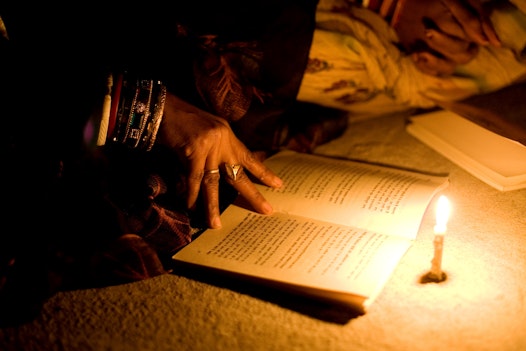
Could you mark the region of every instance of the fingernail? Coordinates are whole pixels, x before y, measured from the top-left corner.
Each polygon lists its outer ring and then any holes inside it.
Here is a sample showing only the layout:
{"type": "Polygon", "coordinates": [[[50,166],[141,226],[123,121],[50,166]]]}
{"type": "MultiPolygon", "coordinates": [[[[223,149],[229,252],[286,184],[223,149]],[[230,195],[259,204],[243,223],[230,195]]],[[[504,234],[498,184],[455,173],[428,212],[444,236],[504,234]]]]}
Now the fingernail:
{"type": "Polygon", "coordinates": [[[278,187],[278,188],[282,186],[283,185],[283,181],[279,178],[275,179],[273,183],[274,187],[278,187]]]}
{"type": "Polygon", "coordinates": [[[212,219],[211,224],[212,228],[214,229],[218,229],[222,227],[222,224],[219,216],[216,216],[212,219]]]}
{"type": "Polygon", "coordinates": [[[273,209],[269,202],[265,202],[264,204],[263,202],[261,209],[263,214],[271,214],[273,211],[273,209]]]}
{"type": "Polygon", "coordinates": [[[432,31],[433,30],[427,29],[425,31],[425,35],[427,39],[432,39],[434,35],[432,31]]]}

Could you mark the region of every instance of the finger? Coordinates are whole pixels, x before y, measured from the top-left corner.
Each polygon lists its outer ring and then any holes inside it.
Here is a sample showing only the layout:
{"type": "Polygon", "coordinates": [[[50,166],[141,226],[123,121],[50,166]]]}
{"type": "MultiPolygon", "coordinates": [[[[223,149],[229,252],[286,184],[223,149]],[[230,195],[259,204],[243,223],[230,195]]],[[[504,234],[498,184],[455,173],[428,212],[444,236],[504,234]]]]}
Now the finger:
{"type": "Polygon", "coordinates": [[[203,195],[206,207],[205,208],[209,228],[220,228],[221,226],[219,204],[219,182],[220,176],[219,169],[214,168],[209,170],[205,170],[202,182],[202,187],[203,195]]]}
{"type": "Polygon", "coordinates": [[[489,18],[484,14],[484,10],[482,4],[479,0],[468,0],[469,7],[457,0],[442,0],[442,3],[446,6],[462,27],[467,36],[473,41],[481,45],[486,45],[490,44],[500,46],[500,41],[492,24],[489,18]]]}
{"type": "Polygon", "coordinates": [[[282,186],[282,180],[272,171],[267,167],[253,154],[250,151],[246,150],[243,157],[241,157],[242,162],[241,163],[245,168],[249,172],[262,183],[266,185],[271,187],[278,188],[282,186]]]}
{"type": "Polygon", "coordinates": [[[419,52],[411,54],[411,58],[419,70],[426,74],[434,76],[447,76],[453,74],[456,64],[452,62],[445,58],[440,58],[428,52],[419,52]]]}
{"type": "Polygon", "coordinates": [[[484,4],[482,0],[467,0],[467,1],[479,16],[479,20],[482,27],[482,31],[490,44],[500,48],[501,42],[489,16],[488,13],[484,7],[484,4]]]}
{"type": "Polygon", "coordinates": [[[206,163],[202,184],[202,192],[205,205],[205,210],[209,228],[220,228],[221,226],[219,204],[219,188],[220,170],[218,166],[219,162],[219,151],[216,147],[209,151],[206,163]]]}
{"type": "Polygon", "coordinates": [[[195,207],[200,190],[202,181],[204,176],[204,165],[200,162],[192,162],[190,165],[190,169],[187,178],[187,208],[191,209],[195,207]]]}
{"type": "Polygon", "coordinates": [[[427,29],[425,41],[428,47],[454,63],[459,64],[464,64],[469,62],[476,56],[478,49],[477,45],[446,34],[433,29],[427,29]]]}
{"type": "Polygon", "coordinates": [[[426,17],[422,20],[426,30],[431,29],[441,32],[450,36],[465,40],[466,41],[470,41],[469,37],[468,37],[460,23],[458,22],[448,10],[444,10],[440,16],[436,16],[432,19],[426,17]]]}
{"type": "Polygon", "coordinates": [[[502,43],[495,30],[490,20],[486,20],[482,22],[482,28],[484,33],[490,44],[496,47],[501,47],[502,43]]]}
{"type": "MultiPolygon", "coordinates": [[[[191,209],[195,207],[198,198],[201,190],[201,186],[205,175],[205,170],[218,169],[219,157],[219,152],[218,143],[216,143],[214,138],[205,137],[200,140],[195,140],[192,146],[187,146],[184,150],[184,156],[189,165],[187,199],[187,206],[191,209]]],[[[206,203],[208,207],[208,202],[205,197],[206,203]]]]}
{"type": "MultiPolygon", "coordinates": [[[[263,214],[271,214],[273,211],[271,204],[268,202],[251,181],[244,170],[242,169],[236,174],[235,179],[228,172],[224,172],[227,183],[236,189],[239,193],[254,209],[256,211],[263,214]]],[[[225,167],[230,167],[230,165],[226,163],[225,167]]]]}

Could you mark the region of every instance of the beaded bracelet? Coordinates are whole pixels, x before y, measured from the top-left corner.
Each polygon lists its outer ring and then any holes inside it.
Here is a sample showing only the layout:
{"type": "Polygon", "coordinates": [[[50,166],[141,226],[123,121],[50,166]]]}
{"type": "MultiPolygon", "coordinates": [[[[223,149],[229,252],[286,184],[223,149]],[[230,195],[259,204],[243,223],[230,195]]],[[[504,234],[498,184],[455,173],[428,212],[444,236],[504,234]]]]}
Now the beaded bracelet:
{"type": "Polygon", "coordinates": [[[129,112],[124,138],[121,142],[133,148],[137,148],[138,145],[144,131],[147,121],[151,114],[150,109],[151,100],[152,96],[153,84],[152,80],[138,80],[136,85],[131,107],[129,112]]]}
{"type": "Polygon", "coordinates": [[[154,145],[159,128],[162,120],[166,98],[166,88],[163,84],[159,84],[159,91],[157,95],[158,97],[157,101],[154,106],[153,113],[152,117],[148,125],[147,132],[144,136],[143,141],[146,145],[146,151],[150,151],[154,145]]]}

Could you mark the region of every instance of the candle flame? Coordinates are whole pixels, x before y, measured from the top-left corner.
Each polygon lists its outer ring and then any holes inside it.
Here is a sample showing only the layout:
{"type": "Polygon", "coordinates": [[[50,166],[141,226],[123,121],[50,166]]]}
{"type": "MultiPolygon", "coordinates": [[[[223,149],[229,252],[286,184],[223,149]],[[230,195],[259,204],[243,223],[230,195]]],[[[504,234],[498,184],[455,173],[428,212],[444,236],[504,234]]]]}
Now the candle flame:
{"type": "Polygon", "coordinates": [[[449,201],[447,197],[442,194],[437,201],[436,212],[436,224],[434,228],[435,233],[440,234],[445,234],[450,213],[450,206],[449,201]]]}

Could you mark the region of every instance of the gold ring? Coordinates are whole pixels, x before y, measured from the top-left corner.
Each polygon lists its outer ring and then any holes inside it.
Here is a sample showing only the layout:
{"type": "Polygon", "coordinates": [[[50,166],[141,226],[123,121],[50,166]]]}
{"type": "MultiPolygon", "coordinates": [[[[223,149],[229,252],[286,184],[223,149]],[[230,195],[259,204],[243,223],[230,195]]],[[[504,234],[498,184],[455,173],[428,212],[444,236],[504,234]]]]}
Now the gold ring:
{"type": "Polygon", "coordinates": [[[211,174],[215,174],[220,172],[220,170],[218,169],[212,169],[210,170],[206,170],[204,171],[205,175],[211,174]]]}
{"type": "Polygon", "coordinates": [[[244,168],[240,165],[242,164],[230,164],[224,163],[223,165],[225,169],[226,174],[231,180],[236,181],[238,177],[241,173],[243,169],[244,168]]]}

